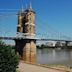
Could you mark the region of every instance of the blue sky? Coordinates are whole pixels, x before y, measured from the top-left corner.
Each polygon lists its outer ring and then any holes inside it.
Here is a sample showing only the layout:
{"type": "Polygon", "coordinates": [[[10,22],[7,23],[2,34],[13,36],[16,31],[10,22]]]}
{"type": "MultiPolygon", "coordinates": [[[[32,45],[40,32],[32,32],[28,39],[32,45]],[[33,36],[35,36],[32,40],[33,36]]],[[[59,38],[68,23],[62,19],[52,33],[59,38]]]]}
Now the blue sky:
{"type": "MultiPolygon", "coordinates": [[[[72,37],[72,0],[31,0],[33,8],[33,9],[36,13],[36,18],[35,22],[36,26],[36,32],[42,33],[50,31],[49,32],[55,31],[54,30],[63,34],[67,36],[72,37]]],[[[13,33],[8,33],[8,35],[14,35],[16,31],[17,23],[17,16],[13,16],[15,15],[11,16],[5,16],[7,17],[1,16],[0,19],[0,36],[5,30],[6,32],[10,31],[13,33]]],[[[0,13],[6,14],[11,13],[15,14],[16,13],[21,9],[21,0],[0,0],[0,13]]],[[[25,10],[26,6],[28,6],[30,2],[30,0],[23,0],[22,3],[24,7],[25,10]]]]}

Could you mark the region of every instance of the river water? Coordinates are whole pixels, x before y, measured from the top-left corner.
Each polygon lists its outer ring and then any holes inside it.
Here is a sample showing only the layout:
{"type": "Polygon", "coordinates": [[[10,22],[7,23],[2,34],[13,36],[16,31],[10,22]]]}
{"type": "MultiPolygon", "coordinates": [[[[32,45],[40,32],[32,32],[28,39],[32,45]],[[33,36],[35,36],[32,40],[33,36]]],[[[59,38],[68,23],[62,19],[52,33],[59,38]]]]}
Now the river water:
{"type": "Polygon", "coordinates": [[[58,49],[52,49],[45,48],[41,49],[37,49],[37,63],[40,64],[49,64],[54,65],[52,64],[57,65],[55,64],[63,65],[72,66],[72,50],[58,49]]]}

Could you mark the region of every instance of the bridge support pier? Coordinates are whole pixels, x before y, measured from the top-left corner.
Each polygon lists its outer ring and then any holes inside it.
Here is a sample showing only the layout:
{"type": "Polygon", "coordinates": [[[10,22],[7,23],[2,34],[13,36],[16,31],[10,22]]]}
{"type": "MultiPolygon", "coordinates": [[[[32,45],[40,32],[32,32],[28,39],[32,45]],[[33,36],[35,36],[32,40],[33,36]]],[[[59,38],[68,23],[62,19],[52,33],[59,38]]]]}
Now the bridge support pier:
{"type": "Polygon", "coordinates": [[[18,52],[20,56],[21,59],[28,62],[35,63],[36,61],[36,40],[28,39],[24,40],[26,39],[22,40],[15,40],[16,44],[16,52],[18,52]]]}

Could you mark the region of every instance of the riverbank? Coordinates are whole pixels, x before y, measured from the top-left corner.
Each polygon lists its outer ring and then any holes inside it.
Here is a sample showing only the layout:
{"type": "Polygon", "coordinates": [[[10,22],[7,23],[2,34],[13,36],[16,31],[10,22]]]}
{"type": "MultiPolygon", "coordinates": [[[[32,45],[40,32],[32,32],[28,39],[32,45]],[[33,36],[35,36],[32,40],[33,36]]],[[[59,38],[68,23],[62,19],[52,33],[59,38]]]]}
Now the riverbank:
{"type": "Polygon", "coordinates": [[[19,69],[18,67],[17,72],[72,72],[72,69],[68,68],[63,66],[62,68],[54,66],[51,66],[47,65],[49,66],[45,65],[35,64],[31,64],[26,62],[20,61],[19,65],[19,69]],[[64,69],[63,70],[63,68],[64,68],[64,69]]]}

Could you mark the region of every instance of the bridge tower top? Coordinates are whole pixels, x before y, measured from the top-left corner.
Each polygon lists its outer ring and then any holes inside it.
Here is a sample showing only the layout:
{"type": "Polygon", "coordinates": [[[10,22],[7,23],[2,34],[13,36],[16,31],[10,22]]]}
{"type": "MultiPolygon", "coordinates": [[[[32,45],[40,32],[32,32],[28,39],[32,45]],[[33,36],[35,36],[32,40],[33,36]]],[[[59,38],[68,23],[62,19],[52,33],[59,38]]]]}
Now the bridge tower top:
{"type": "Polygon", "coordinates": [[[18,15],[18,21],[17,32],[20,33],[21,33],[27,36],[30,35],[35,35],[35,12],[33,11],[31,3],[30,3],[29,7],[24,10],[21,11],[18,15]]]}

